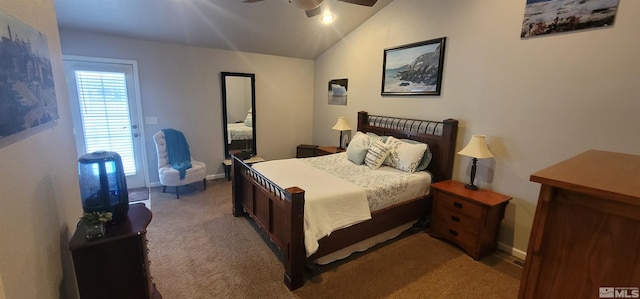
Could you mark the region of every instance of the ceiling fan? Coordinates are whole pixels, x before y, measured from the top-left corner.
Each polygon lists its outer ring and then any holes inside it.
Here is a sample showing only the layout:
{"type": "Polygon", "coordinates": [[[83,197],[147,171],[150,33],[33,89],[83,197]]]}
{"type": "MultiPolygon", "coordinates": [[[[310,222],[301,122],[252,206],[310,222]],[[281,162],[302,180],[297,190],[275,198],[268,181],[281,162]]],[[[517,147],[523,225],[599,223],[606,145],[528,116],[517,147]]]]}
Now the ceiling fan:
{"type": "MultiPolygon", "coordinates": [[[[307,17],[312,17],[321,14],[322,11],[321,8],[325,0],[287,0],[296,7],[305,10],[307,17]]],[[[336,0],[339,1],[354,4],[371,7],[378,1],[376,0],[336,0]]],[[[248,3],[252,3],[256,2],[265,1],[263,0],[245,0],[242,2],[248,3]]]]}

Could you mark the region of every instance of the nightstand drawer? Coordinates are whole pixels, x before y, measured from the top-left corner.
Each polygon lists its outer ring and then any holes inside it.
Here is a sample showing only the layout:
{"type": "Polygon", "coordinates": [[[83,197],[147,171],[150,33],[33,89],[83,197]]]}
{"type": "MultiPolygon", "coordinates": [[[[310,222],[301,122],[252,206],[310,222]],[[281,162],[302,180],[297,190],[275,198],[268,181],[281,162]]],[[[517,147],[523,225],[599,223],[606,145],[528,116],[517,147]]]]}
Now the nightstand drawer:
{"type": "Polygon", "coordinates": [[[479,205],[471,202],[467,200],[455,197],[443,192],[438,192],[436,200],[438,201],[438,206],[443,207],[450,210],[473,218],[474,219],[480,219],[482,214],[483,208],[479,205]]]}
{"type": "Polygon", "coordinates": [[[481,226],[480,219],[467,216],[449,209],[439,209],[436,213],[435,217],[441,221],[445,223],[450,227],[454,228],[457,230],[464,230],[475,234],[480,232],[481,226]]]}
{"type": "Polygon", "coordinates": [[[467,251],[475,247],[475,243],[477,236],[476,234],[453,226],[448,225],[448,223],[439,218],[433,219],[431,230],[438,236],[449,240],[454,242],[467,251]]]}

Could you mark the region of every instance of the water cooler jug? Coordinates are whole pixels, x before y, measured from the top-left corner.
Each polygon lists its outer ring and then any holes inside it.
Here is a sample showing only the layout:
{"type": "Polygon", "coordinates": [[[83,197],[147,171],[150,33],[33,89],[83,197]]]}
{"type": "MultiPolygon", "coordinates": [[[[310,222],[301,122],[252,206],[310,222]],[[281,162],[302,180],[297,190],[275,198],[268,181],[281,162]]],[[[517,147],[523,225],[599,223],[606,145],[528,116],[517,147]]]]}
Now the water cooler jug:
{"type": "Polygon", "coordinates": [[[112,212],[112,219],[111,223],[117,223],[126,219],[129,207],[127,187],[121,157],[115,152],[99,151],[81,156],[78,161],[79,180],[83,212],[106,211],[112,212]]]}

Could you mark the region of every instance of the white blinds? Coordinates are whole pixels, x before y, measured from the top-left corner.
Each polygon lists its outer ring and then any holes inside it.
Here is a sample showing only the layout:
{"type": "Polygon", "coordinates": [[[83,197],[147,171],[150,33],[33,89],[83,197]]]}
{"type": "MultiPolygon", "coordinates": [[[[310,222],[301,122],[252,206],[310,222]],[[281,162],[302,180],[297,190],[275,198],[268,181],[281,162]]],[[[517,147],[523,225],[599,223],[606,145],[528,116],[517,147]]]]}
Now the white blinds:
{"type": "Polygon", "coordinates": [[[136,173],[133,148],[132,131],[130,127],[130,121],[125,72],[104,72],[75,70],[81,116],[83,125],[86,148],[87,153],[103,150],[116,152],[121,156],[125,175],[132,175],[136,173]]]}

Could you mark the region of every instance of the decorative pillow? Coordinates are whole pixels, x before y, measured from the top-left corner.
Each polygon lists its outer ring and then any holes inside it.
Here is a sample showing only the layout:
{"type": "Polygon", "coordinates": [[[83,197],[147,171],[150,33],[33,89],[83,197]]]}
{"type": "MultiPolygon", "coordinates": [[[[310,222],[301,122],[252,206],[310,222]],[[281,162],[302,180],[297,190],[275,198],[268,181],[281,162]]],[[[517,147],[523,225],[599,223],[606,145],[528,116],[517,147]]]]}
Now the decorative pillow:
{"type": "Polygon", "coordinates": [[[250,127],[252,127],[252,113],[248,113],[244,121],[245,126],[250,127]]]}
{"type": "Polygon", "coordinates": [[[380,139],[384,142],[386,143],[388,136],[380,136],[372,132],[367,132],[366,135],[374,139],[380,139]]]}
{"type": "Polygon", "coordinates": [[[348,159],[354,163],[358,165],[362,164],[368,151],[371,144],[377,140],[382,140],[382,138],[374,134],[375,137],[365,133],[358,131],[353,137],[350,142],[348,146],[346,151],[348,159]]]}
{"type": "Polygon", "coordinates": [[[389,154],[390,149],[385,143],[380,140],[376,140],[370,147],[365,157],[365,161],[366,165],[372,169],[376,169],[380,167],[385,160],[389,154]]]}
{"type": "Polygon", "coordinates": [[[363,163],[368,150],[370,146],[370,141],[371,141],[370,137],[361,132],[357,131],[351,140],[346,150],[347,156],[349,160],[358,165],[363,163]]]}
{"type": "Polygon", "coordinates": [[[389,154],[385,160],[384,164],[400,170],[412,173],[415,172],[427,148],[426,144],[421,143],[419,144],[413,144],[399,140],[391,136],[387,140],[387,145],[390,149],[389,154]]]}
{"type": "Polygon", "coordinates": [[[430,151],[428,144],[423,143],[419,141],[408,139],[399,139],[402,141],[412,144],[425,144],[427,148],[426,149],[422,158],[418,166],[415,171],[421,171],[426,170],[432,159],[432,154],[430,151]]]}

